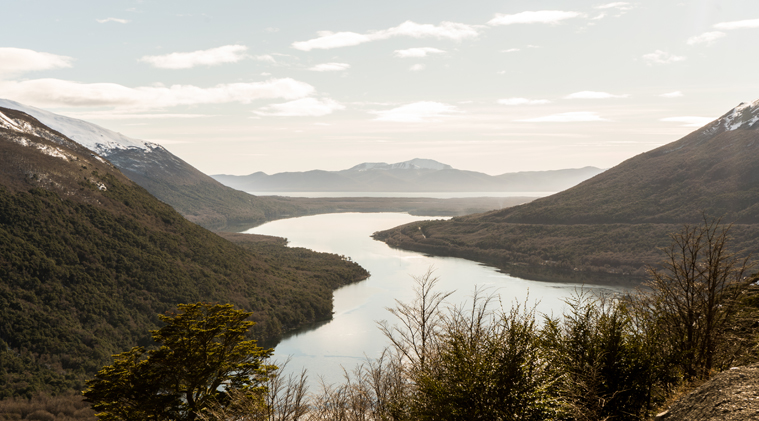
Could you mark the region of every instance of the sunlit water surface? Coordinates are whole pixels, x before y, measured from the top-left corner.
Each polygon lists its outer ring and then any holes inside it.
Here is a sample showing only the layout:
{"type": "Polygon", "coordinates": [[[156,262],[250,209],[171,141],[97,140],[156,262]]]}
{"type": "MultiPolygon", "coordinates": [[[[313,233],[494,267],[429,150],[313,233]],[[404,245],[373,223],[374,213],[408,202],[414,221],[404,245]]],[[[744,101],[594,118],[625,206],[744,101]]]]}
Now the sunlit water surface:
{"type": "Polygon", "coordinates": [[[249,230],[245,232],[286,237],[291,247],[301,247],[348,256],[372,274],[367,280],[343,287],[334,292],[334,319],[313,329],[291,334],[276,346],[276,358],[280,360],[292,356],[288,371],[298,371],[306,367],[312,382],[321,375],[327,383],[336,383],[342,380],[342,366],[349,371],[367,358],[377,358],[388,343],[377,327],[377,321],[386,320],[394,324],[393,316],[385,309],[396,305],[395,300],[410,302],[414,297],[412,277],[424,275],[429,268],[434,268],[435,275],[440,278],[438,285],[439,291],[455,291],[449,299],[450,304],[460,304],[469,299],[476,287],[498,293],[505,308],[514,303],[523,303],[529,298],[530,305],[537,305],[538,312],[549,314],[561,314],[564,308],[563,301],[582,285],[539,282],[516,278],[500,272],[494,268],[459,258],[425,256],[420,253],[395,249],[371,238],[371,233],[400,225],[431,218],[398,213],[343,213],[311,216],[273,221],[249,230]]]}

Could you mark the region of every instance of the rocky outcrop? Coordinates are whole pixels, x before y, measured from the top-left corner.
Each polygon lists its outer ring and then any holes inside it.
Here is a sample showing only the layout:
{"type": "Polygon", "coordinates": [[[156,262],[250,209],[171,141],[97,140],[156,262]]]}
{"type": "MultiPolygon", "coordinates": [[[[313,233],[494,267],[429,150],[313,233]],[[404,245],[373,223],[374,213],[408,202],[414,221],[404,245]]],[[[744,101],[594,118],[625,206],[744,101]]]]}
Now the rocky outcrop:
{"type": "Polygon", "coordinates": [[[715,375],[708,381],[690,393],[676,401],[668,410],[657,415],[653,420],[660,421],[738,421],[759,420],[759,364],[754,364],[749,366],[735,367],[715,375]]]}

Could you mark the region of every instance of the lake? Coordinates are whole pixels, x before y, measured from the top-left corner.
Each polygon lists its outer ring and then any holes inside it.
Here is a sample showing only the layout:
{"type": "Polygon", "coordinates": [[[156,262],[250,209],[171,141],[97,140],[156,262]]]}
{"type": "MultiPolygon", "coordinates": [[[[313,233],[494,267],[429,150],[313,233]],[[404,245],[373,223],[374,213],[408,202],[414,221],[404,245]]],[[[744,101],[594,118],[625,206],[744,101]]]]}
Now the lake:
{"type": "MultiPolygon", "coordinates": [[[[456,291],[449,299],[449,304],[459,304],[468,300],[477,286],[498,294],[504,307],[509,308],[514,302],[536,304],[538,312],[560,314],[564,309],[563,300],[582,286],[578,284],[563,284],[531,281],[510,276],[488,266],[458,258],[428,256],[420,253],[394,249],[370,237],[373,232],[416,221],[431,219],[399,213],[345,213],[310,216],[273,221],[246,231],[250,233],[287,237],[290,247],[301,247],[348,256],[372,274],[367,280],[343,287],[334,292],[334,316],[332,320],[317,327],[288,335],[276,346],[276,358],[280,360],[293,356],[287,371],[299,371],[303,367],[307,368],[312,381],[321,375],[328,384],[342,381],[342,366],[349,371],[367,358],[377,357],[388,343],[377,327],[376,322],[382,320],[395,321],[385,308],[395,306],[395,300],[410,302],[414,297],[412,276],[422,276],[432,267],[440,280],[437,287],[442,291],[456,291]]],[[[619,291],[611,288],[594,286],[585,289],[619,291]]]]}
{"type": "Polygon", "coordinates": [[[437,198],[441,199],[458,198],[493,197],[544,197],[557,193],[555,192],[335,192],[248,192],[249,194],[259,196],[276,196],[295,197],[318,198],[327,198],[342,197],[349,198],[372,197],[403,198],[437,198]]]}

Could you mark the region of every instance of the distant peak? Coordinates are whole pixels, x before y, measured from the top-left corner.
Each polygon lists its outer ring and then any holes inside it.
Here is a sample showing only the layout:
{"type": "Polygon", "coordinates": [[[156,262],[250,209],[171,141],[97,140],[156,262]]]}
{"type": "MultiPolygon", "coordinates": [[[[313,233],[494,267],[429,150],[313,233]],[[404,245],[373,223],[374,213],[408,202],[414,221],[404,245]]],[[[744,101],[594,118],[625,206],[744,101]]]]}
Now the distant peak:
{"type": "Polygon", "coordinates": [[[385,170],[405,169],[409,170],[422,169],[436,170],[453,169],[450,165],[444,164],[434,160],[428,159],[415,158],[411,160],[392,164],[388,164],[383,162],[375,163],[366,162],[350,168],[349,171],[385,170]]]}
{"type": "Polygon", "coordinates": [[[737,106],[721,117],[716,122],[717,124],[711,129],[716,130],[723,129],[726,131],[731,131],[739,129],[754,129],[759,128],[757,124],[759,121],[759,100],[751,102],[742,102],[737,106]]]}

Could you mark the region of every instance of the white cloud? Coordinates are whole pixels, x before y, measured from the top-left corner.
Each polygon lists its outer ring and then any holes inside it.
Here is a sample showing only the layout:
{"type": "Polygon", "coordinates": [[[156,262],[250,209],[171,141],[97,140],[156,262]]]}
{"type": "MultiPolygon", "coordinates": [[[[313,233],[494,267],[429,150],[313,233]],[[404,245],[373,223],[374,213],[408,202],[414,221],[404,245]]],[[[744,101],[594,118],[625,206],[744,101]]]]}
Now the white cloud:
{"type": "Polygon", "coordinates": [[[378,116],[375,120],[382,121],[412,123],[435,122],[459,112],[455,106],[438,102],[428,101],[419,102],[408,104],[390,110],[378,111],[371,111],[378,116]]]}
{"type": "Polygon", "coordinates": [[[227,63],[235,63],[247,57],[245,53],[248,47],[241,45],[228,45],[220,47],[184,53],[177,52],[165,55],[157,56],[144,56],[138,61],[147,62],[155,67],[169,69],[185,69],[195,67],[200,65],[211,66],[227,63]]]}
{"type": "Polygon", "coordinates": [[[617,9],[625,11],[633,9],[633,7],[630,3],[626,2],[612,2],[614,3],[609,3],[601,5],[595,7],[595,9],[617,9]]]}
{"type": "Polygon", "coordinates": [[[411,71],[417,72],[423,70],[424,70],[425,66],[424,64],[414,64],[408,69],[411,71]]]}
{"type": "Polygon", "coordinates": [[[497,102],[502,105],[507,105],[511,106],[516,105],[541,105],[551,103],[551,101],[542,99],[538,100],[533,100],[525,98],[516,97],[512,98],[500,99],[497,102]]]}
{"type": "Polygon", "coordinates": [[[456,41],[460,41],[464,39],[477,37],[479,34],[476,27],[474,26],[453,22],[442,22],[438,26],[430,24],[418,24],[411,21],[407,21],[398,26],[384,31],[377,32],[380,36],[388,38],[394,36],[407,36],[415,38],[428,38],[447,39],[456,41]]]}
{"type": "Polygon", "coordinates": [[[322,72],[337,71],[342,71],[346,70],[350,68],[350,64],[344,63],[339,63],[333,62],[331,63],[324,63],[316,65],[307,70],[322,72]]]}
{"type": "Polygon", "coordinates": [[[582,91],[570,94],[564,97],[566,99],[600,99],[621,98],[625,98],[630,96],[626,94],[622,95],[618,95],[612,94],[606,92],[590,91],[582,91]]]}
{"type": "Polygon", "coordinates": [[[4,97],[39,107],[114,107],[122,109],[142,110],[157,109],[182,105],[212,104],[236,102],[246,104],[258,99],[292,99],[301,98],[312,94],[316,91],[311,85],[289,78],[273,79],[262,82],[220,84],[208,89],[190,85],[154,86],[132,88],[113,83],[92,83],[88,84],[56,79],[39,79],[33,80],[0,82],[0,90],[4,97]]]}
{"type": "Polygon", "coordinates": [[[512,49],[502,50],[501,51],[501,52],[506,53],[508,53],[522,51],[518,48],[510,48],[512,49]]]}
{"type": "Polygon", "coordinates": [[[74,59],[70,57],[57,55],[49,53],[33,51],[34,50],[15,48],[0,48],[0,76],[20,74],[26,72],[71,67],[71,63],[74,59]]]}
{"type": "Polygon", "coordinates": [[[643,55],[642,57],[649,65],[656,64],[668,64],[683,61],[687,58],[683,56],[677,56],[661,50],[656,50],[655,52],[643,55]]]}
{"type": "Polygon", "coordinates": [[[706,32],[699,35],[688,38],[687,43],[688,45],[692,45],[705,43],[709,45],[713,44],[716,40],[727,35],[723,32],[715,31],[712,32],[706,32]]]}
{"type": "Polygon", "coordinates": [[[96,19],[97,22],[103,24],[101,23],[114,22],[124,24],[126,24],[130,22],[130,20],[117,18],[109,17],[110,18],[100,19],[96,19]]]}
{"type": "Polygon", "coordinates": [[[297,100],[279,104],[274,104],[260,108],[260,111],[254,111],[255,114],[265,116],[309,116],[316,117],[330,114],[335,111],[345,109],[345,106],[331,99],[302,98],[297,100]]]}
{"type": "Polygon", "coordinates": [[[515,120],[519,122],[535,122],[539,123],[546,122],[570,123],[575,122],[599,122],[610,121],[599,116],[597,112],[569,112],[565,113],[562,113],[527,119],[515,120]]]}
{"type": "Polygon", "coordinates": [[[300,42],[295,42],[291,45],[296,49],[304,51],[309,51],[315,49],[329,49],[353,46],[372,41],[371,37],[352,32],[341,32],[335,33],[328,31],[320,31],[316,34],[320,37],[306,41],[300,42]]]}
{"type": "Polygon", "coordinates": [[[307,41],[296,42],[292,43],[293,48],[304,51],[309,51],[315,49],[330,49],[357,45],[373,41],[382,40],[399,36],[406,36],[416,38],[427,38],[448,39],[457,41],[478,36],[479,34],[477,27],[460,23],[450,22],[443,22],[439,25],[425,24],[419,24],[407,20],[398,26],[383,30],[370,32],[366,34],[361,34],[353,32],[341,32],[321,31],[317,32],[318,37],[307,41]]]}
{"type": "Polygon", "coordinates": [[[579,12],[567,11],[543,10],[545,11],[527,11],[515,14],[508,15],[502,14],[496,14],[496,16],[487,23],[490,25],[495,26],[500,25],[523,24],[531,24],[535,23],[550,24],[558,24],[560,21],[578,17],[583,15],[579,12]]]}
{"type": "Polygon", "coordinates": [[[411,48],[403,50],[395,50],[394,53],[395,56],[401,58],[419,58],[428,56],[430,54],[444,54],[446,51],[435,48],[429,47],[422,47],[418,48],[411,48]]]}
{"type": "Polygon", "coordinates": [[[750,19],[752,20],[747,20],[724,22],[718,23],[712,26],[716,29],[725,30],[743,29],[750,28],[759,28],[759,19],[750,19]]]}
{"type": "Polygon", "coordinates": [[[685,95],[680,91],[674,91],[672,92],[666,93],[659,95],[660,97],[669,98],[675,98],[682,97],[685,95]]]}
{"type": "Polygon", "coordinates": [[[663,118],[659,120],[665,122],[670,122],[683,123],[681,127],[701,127],[709,123],[715,119],[707,117],[689,116],[679,116],[677,117],[673,117],[663,118]]]}

